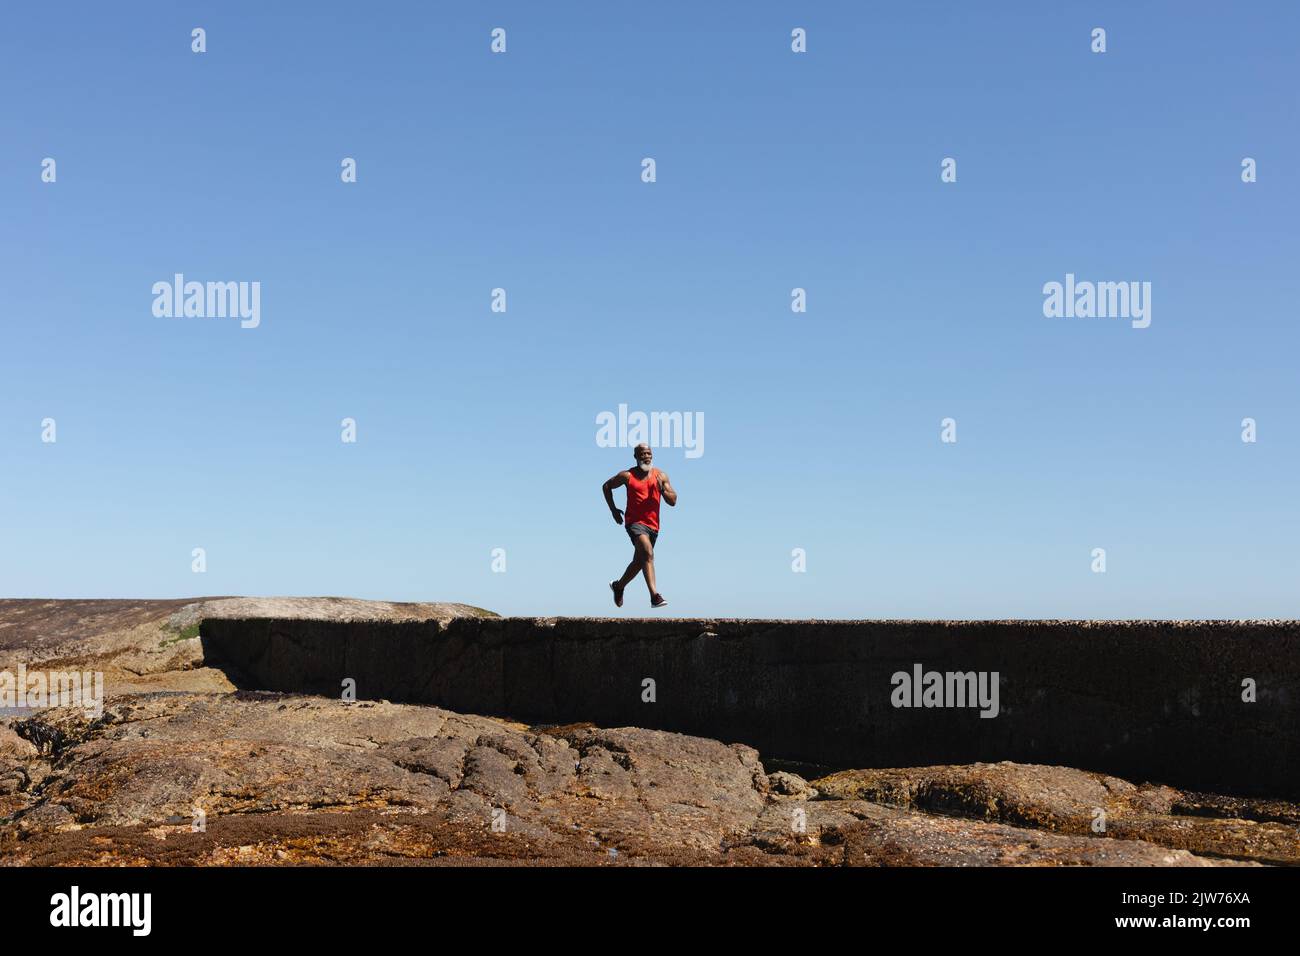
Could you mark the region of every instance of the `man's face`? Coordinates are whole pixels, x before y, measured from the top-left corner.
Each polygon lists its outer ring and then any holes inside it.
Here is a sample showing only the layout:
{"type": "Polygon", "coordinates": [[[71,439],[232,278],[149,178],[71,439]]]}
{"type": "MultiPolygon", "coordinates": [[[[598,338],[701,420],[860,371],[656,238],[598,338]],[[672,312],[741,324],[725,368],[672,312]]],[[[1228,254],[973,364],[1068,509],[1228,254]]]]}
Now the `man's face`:
{"type": "Polygon", "coordinates": [[[653,454],[650,448],[646,447],[640,447],[635,450],[635,457],[638,463],[645,469],[649,469],[653,459],[653,454]]]}

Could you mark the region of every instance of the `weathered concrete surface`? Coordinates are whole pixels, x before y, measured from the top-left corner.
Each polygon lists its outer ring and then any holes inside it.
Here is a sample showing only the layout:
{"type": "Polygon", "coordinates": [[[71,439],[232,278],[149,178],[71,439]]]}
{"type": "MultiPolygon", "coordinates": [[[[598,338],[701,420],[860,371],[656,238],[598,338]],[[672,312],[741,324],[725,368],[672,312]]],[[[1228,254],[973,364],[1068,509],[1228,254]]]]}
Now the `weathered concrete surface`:
{"type": "Polygon", "coordinates": [[[343,680],[353,678],[359,698],[431,704],[462,712],[506,715],[531,722],[591,721],[600,725],[656,728],[751,745],[773,758],[837,767],[867,768],[1004,761],[1058,765],[1222,793],[1300,797],[1300,622],[996,622],[664,620],[477,618],[358,622],[263,617],[204,619],[200,635],[206,663],[220,663],[238,686],[338,696],[343,680]],[[998,672],[999,714],[982,719],[975,708],[897,708],[891,705],[892,675],[920,663],[927,671],[998,672]],[[1254,681],[1256,702],[1243,702],[1243,680],[1254,681]],[[655,702],[643,701],[644,680],[655,681],[655,702]]]}

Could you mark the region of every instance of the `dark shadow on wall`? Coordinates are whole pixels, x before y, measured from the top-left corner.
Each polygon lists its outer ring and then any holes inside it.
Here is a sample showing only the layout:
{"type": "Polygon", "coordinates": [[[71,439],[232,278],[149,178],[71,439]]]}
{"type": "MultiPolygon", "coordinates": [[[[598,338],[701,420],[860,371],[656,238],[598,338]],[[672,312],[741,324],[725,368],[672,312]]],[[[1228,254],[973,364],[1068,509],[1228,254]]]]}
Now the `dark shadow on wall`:
{"type": "Polygon", "coordinates": [[[225,668],[238,687],[337,696],[353,680],[357,698],[434,705],[451,710],[542,723],[579,722],[660,729],[749,744],[771,760],[831,767],[899,767],[1001,760],[1060,765],[1220,793],[1300,798],[1300,622],[935,622],[462,618],[449,621],[344,622],[260,619],[203,621],[200,637],[208,662],[225,668]]]}

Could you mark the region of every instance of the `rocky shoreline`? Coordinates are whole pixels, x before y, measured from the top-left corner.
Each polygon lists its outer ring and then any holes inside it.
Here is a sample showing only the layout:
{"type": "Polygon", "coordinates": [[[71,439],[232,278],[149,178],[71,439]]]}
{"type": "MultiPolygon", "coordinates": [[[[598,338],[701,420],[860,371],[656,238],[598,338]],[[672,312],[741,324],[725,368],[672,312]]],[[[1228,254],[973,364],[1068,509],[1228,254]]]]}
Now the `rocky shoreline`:
{"type": "MultiPolygon", "coordinates": [[[[505,715],[468,715],[428,706],[237,689],[227,674],[205,662],[195,624],[205,616],[249,612],[251,598],[200,601],[0,601],[0,669],[101,669],[108,692],[101,715],[64,707],[0,719],[0,865],[384,865],[1175,866],[1295,865],[1300,862],[1300,804],[1199,793],[1068,768],[1002,762],[936,767],[774,770],[753,747],[657,730],[523,724],[505,715]]],[[[331,599],[257,599],[257,608],[330,619],[486,615],[465,605],[399,605],[331,599]]]]}

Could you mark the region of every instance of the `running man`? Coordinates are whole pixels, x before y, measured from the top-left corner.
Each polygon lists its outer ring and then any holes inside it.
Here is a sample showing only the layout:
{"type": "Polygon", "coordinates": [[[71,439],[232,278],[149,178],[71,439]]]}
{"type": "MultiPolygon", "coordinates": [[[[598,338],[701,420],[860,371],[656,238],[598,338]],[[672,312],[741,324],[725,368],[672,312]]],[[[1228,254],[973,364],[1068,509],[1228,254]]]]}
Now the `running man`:
{"type": "Polygon", "coordinates": [[[609,582],[616,606],[622,607],[625,586],[639,574],[643,574],[650,593],[652,608],[664,607],[668,602],[657,592],[654,565],[654,549],[659,529],[659,513],[661,496],[671,507],[677,504],[677,494],[665,473],[652,467],[653,452],[647,444],[639,444],[633,449],[638,468],[620,472],[605,482],[602,488],[606,502],[616,523],[624,525],[624,515],[615,505],[612,489],[625,485],[627,489],[625,528],[634,546],[634,556],[620,579],[609,582]]]}

